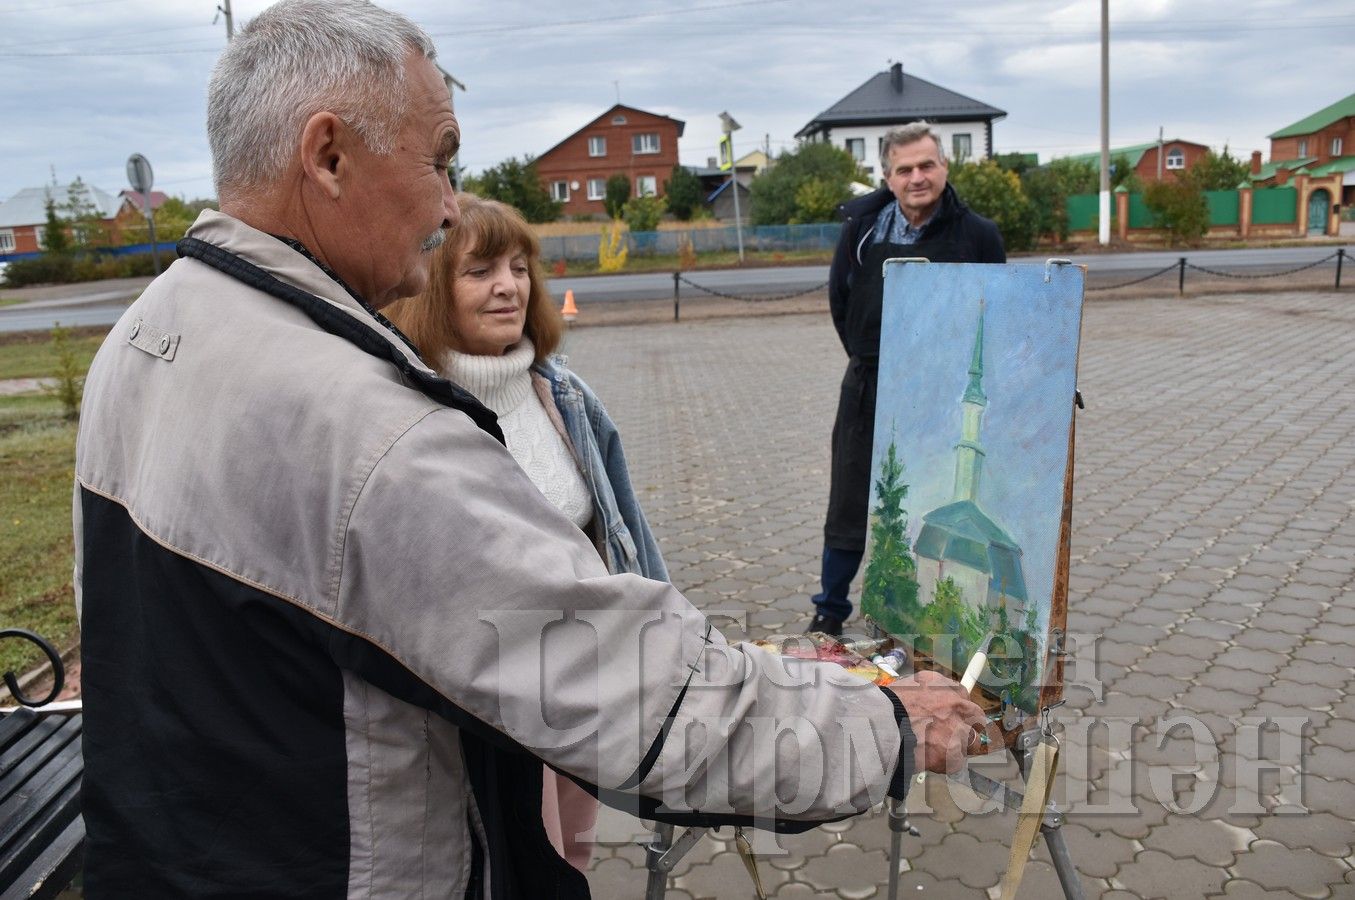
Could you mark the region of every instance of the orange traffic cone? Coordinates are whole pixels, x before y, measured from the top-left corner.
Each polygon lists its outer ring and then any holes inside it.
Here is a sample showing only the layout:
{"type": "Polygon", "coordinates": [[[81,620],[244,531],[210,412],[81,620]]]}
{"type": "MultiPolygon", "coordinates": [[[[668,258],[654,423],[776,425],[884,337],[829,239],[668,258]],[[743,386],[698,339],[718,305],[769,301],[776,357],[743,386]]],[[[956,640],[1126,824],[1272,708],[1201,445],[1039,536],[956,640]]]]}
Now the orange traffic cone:
{"type": "Polygon", "coordinates": [[[578,314],[578,309],[575,302],[572,289],[567,289],[565,295],[562,311],[563,318],[568,322],[574,321],[578,314]]]}

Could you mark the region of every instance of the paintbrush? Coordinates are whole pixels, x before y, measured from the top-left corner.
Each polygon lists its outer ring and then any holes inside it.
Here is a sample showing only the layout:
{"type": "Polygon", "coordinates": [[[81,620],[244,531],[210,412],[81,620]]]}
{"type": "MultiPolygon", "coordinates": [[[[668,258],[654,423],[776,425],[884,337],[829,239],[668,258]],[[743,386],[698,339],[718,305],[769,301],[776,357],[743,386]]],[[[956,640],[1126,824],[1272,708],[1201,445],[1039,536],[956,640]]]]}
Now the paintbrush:
{"type": "Polygon", "coordinates": [[[972,692],[984,667],[987,663],[989,646],[995,635],[999,622],[999,613],[994,609],[990,614],[989,630],[982,638],[960,681],[961,686],[968,692],[972,692]]]}

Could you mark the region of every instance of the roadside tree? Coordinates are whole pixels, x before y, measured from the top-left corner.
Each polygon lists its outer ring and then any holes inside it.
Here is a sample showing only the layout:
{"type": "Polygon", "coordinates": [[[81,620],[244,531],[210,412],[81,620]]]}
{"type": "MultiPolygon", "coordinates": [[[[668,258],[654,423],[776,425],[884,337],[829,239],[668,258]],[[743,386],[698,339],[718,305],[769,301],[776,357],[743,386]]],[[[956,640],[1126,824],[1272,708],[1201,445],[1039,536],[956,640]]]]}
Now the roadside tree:
{"type": "Polygon", "coordinates": [[[517,208],[530,223],[554,222],[560,215],[562,204],[552,199],[547,189],[539,177],[535,160],[530,154],[520,161],[514,156],[487,170],[480,175],[466,178],[465,191],[487,198],[497,200],[517,208]]]}
{"type": "Polygon", "coordinates": [[[1008,250],[1028,249],[1033,245],[1035,238],[1035,215],[1031,204],[1023,191],[1021,181],[1015,173],[1002,170],[992,159],[976,163],[951,164],[948,177],[963,200],[977,213],[993,220],[998,227],[1008,250]]]}
{"type": "Polygon", "coordinates": [[[1216,154],[1211,150],[1206,152],[1187,173],[1186,177],[1203,191],[1218,190],[1234,190],[1241,184],[1249,182],[1250,170],[1248,164],[1232,157],[1226,144],[1220,154],[1216,154]]]}
{"type": "Polygon", "coordinates": [[[831,221],[837,205],[851,196],[849,185],[854,181],[864,181],[864,176],[850,153],[826,143],[805,143],[779,156],[774,164],[753,179],[750,185],[751,222],[755,225],[768,225],[823,221],[831,221]],[[821,183],[801,194],[801,189],[814,180],[821,183]]]}
{"type": "Polygon", "coordinates": [[[703,194],[701,181],[691,170],[680,164],[675,164],[663,188],[667,203],[667,208],[678,220],[688,221],[702,204],[703,194]]]}
{"type": "Polygon", "coordinates": [[[625,174],[617,173],[609,177],[605,185],[604,200],[604,205],[609,218],[616,220],[622,217],[625,205],[629,201],[631,194],[631,187],[629,178],[625,174]]]}
{"type": "Polygon", "coordinates": [[[1209,220],[1207,203],[1202,190],[1190,178],[1177,181],[1152,182],[1143,191],[1144,203],[1153,216],[1155,227],[1159,229],[1173,246],[1182,243],[1194,243],[1206,233],[1209,220]]]}

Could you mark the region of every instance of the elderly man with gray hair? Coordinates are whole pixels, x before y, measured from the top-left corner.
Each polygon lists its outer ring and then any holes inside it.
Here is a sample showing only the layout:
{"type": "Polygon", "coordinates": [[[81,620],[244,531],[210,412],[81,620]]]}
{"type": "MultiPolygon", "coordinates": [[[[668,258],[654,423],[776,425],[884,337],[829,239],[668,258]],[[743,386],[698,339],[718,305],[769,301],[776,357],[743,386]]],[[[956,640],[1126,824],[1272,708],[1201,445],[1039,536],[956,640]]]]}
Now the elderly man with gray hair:
{"type": "Polygon", "coordinates": [[[505,449],[495,416],[462,389],[436,376],[377,309],[426,286],[430,253],[459,219],[446,171],[460,136],[429,37],[406,19],[360,0],[285,0],[256,17],[224,52],[210,83],[208,119],[221,212],[205,211],[179,246],[180,258],[126,311],[90,367],[77,451],[75,496],[76,588],[82,623],[87,897],[587,897],[587,881],[550,847],[540,817],[543,762],[636,816],[677,823],[752,824],[790,832],[857,813],[905,789],[911,767],[954,768],[978,745],[985,718],[954,683],[925,672],[882,689],[821,663],[790,664],[749,645],[730,646],[670,584],[611,574],[583,532],[549,503],[505,449]]]}
{"type": "Polygon", "coordinates": [[[829,297],[832,320],[849,358],[832,435],[832,462],[821,571],[821,591],[812,598],[815,614],[806,631],[840,635],[854,608],[847,594],[864,555],[873,442],[883,291],[883,260],[893,257],[923,257],[935,262],[1004,263],[1006,259],[1002,238],[994,223],[970,210],[947,182],[948,166],[941,140],[928,122],[921,121],[888,130],[881,144],[881,164],[886,186],[838,207],[844,224],[830,269],[829,297]]]}

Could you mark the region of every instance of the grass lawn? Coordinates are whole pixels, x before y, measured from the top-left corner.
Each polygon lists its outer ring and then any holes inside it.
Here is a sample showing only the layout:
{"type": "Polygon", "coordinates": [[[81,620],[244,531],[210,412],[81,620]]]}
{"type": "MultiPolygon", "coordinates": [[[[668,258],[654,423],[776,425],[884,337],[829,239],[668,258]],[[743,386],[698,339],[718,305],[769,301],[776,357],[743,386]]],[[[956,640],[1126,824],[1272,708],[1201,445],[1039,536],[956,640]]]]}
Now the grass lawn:
{"type": "MultiPolygon", "coordinates": [[[[0,622],[38,632],[62,651],[78,641],[72,583],[73,552],[71,510],[76,424],[65,419],[59,399],[45,394],[0,398],[0,468],[6,475],[0,482],[0,595],[0,622]]],[[[0,672],[24,673],[42,660],[39,651],[27,642],[13,639],[0,642],[0,672]]]]}
{"type": "MultiPolygon", "coordinates": [[[[43,331],[0,334],[0,380],[7,379],[49,377],[56,374],[57,357],[51,345],[50,333],[43,331]]],[[[68,343],[75,355],[80,371],[85,371],[108,331],[107,327],[71,328],[68,343]]]]}
{"type": "MultiPolygon", "coordinates": [[[[0,624],[34,630],[63,651],[78,642],[72,583],[73,550],[71,512],[76,424],[64,418],[62,404],[56,396],[40,393],[0,398],[0,506],[0,624]]],[[[0,378],[46,377],[54,374],[57,358],[48,333],[29,333],[0,336],[0,378]]],[[[0,672],[25,673],[41,661],[41,654],[28,642],[13,639],[0,642],[0,672]]],[[[107,329],[83,329],[72,332],[70,343],[83,374],[107,329]]]]}
{"type": "MultiPolygon", "coordinates": [[[[831,262],[832,251],[805,250],[801,251],[767,252],[746,251],[743,268],[755,268],[786,265],[825,265],[831,262]]],[[[631,254],[620,274],[646,273],[658,271],[671,273],[682,268],[678,255],[651,255],[631,254]]],[[[699,253],[695,270],[740,268],[737,250],[724,251],[710,251],[699,253]]],[[[599,274],[596,260],[567,260],[563,274],[559,270],[556,261],[546,260],[547,276],[579,276],[599,274]]]]}

